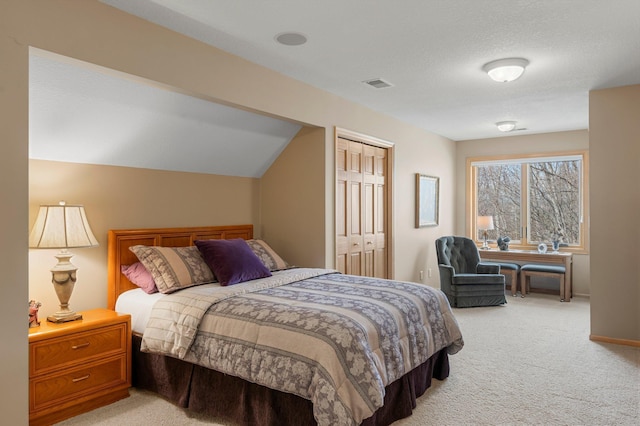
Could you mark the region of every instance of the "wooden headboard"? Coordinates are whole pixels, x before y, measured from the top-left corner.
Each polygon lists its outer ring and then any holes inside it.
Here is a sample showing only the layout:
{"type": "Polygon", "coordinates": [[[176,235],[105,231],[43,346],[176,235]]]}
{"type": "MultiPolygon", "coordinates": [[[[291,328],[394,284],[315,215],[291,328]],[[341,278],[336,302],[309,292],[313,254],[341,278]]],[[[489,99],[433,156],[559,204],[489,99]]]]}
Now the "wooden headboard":
{"type": "Polygon", "coordinates": [[[128,248],[135,245],[178,247],[194,245],[194,240],[217,239],[233,239],[238,238],[249,239],[253,238],[253,225],[232,225],[228,226],[194,227],[114,230],[108,231],[108,292],[107,297],[108,309],[115,309],[115,303],[118,296],[125,291],[136,288],[121,272],[121,265],[129,265],[138,261],[137,257],[128,248]]]}

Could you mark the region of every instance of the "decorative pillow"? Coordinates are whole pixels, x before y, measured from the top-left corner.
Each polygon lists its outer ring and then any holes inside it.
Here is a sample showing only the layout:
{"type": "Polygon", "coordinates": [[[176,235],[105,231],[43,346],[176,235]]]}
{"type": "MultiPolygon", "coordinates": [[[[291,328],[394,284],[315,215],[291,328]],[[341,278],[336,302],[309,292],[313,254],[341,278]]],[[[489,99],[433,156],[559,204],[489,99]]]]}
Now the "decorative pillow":
{"type": "Polygon", "coordinates": [[[121,265],[121,271],[131,282],[139,287],[148,294],[157,293],[158,289],[151,275],[141,262],[136,262],[130,265],[121,265]]]}
{"type": "Polygon", "coordinates": [[[252,239],[246,241],[252,250],[270,271],[274,271],[286,269],[290,267],[266,242],[260,239],[252,239]]]}
{"type": "Polygon", "coordinates": [[[272,275],[270,271],[255,254],[243,239],[220,240],[211,239],[213,240],[195,240],[195,244],[201,252],[207,264],[211,269],[222,286],[230,285],[242,282],[260,278],[268,277],[272,275]]]}
{"type": "Polygon", "coordinates": [[[200,284],[209,283],[215,280],[212,272],[205,262],[198,248],[194,246],[184,247],[166,247],[137,245],[129,248],[150,273],[160,293],[171,293],[178,290],[200,284]]]}

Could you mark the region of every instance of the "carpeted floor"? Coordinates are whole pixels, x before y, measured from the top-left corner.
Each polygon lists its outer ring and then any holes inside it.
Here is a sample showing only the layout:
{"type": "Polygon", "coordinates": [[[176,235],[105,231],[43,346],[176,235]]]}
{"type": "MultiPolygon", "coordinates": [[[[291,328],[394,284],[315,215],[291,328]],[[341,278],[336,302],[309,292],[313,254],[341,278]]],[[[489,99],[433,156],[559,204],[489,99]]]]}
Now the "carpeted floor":
{"type": "MultiPolygon", "coordinates": [[[[455,425],[640,425],[640,348],[599,343],[589,341],[589,299],[576,297],[569,303],[560,303],[557,296],[533,294],[525,298],[509,297],[507,306],[497,307],[454,309],[462,331],[466,346],[459,353],[450,357],[451,376],[443,382],[437,381],[418,401],[418,406],[411,417],[396,422],[393,426],[455,425]]],[[[225,425],[214,419],[203,417],[176,407],[153,394],[132,389],[129,398],[60,423],[67,426],[92,425],[116,426],[133,425],[225,425]]]]}

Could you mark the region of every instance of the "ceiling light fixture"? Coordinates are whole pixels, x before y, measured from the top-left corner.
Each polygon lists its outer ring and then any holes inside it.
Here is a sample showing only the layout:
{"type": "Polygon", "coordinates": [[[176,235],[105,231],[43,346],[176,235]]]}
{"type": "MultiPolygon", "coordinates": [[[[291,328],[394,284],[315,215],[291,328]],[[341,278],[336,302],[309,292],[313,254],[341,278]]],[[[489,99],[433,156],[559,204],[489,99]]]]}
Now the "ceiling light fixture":
{"type": "Polygon", "coordinates": [[[492,61],[486,64],[482,68],[494,81],[501,82],[510,82],[516,80],[524,73],[525,67],[529,64],[528,60],[521,58],[509,58],[492,61]]]}
{"type": "Polygon", "coordinates": [[[307,43],[307,37],[301,33],[291,32],[285,32],[275,35],[275,39],[278,43],[289,46],[298,46],[307,43]]]}
{"type": "Polygon", "coordinates": [[[495,123],[498,129],[503,132],[509,132],[515,130],[516,126],[516,121],[503,121],[495,123]]]}

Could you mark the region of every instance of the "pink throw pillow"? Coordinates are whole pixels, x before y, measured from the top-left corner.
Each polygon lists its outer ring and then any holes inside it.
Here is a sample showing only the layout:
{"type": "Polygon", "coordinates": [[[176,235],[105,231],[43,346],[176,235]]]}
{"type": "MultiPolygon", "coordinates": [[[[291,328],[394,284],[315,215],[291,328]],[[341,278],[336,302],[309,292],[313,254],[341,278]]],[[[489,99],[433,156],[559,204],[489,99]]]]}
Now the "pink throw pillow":
{"type": "Polygon", "coordinates": [[[149,294],[158,292],[158,289],[153,279],[151,274],[140,261],[130,265],[121,265],[121,271],[131,282],[139,287],[144,291],[149,294]]]}

